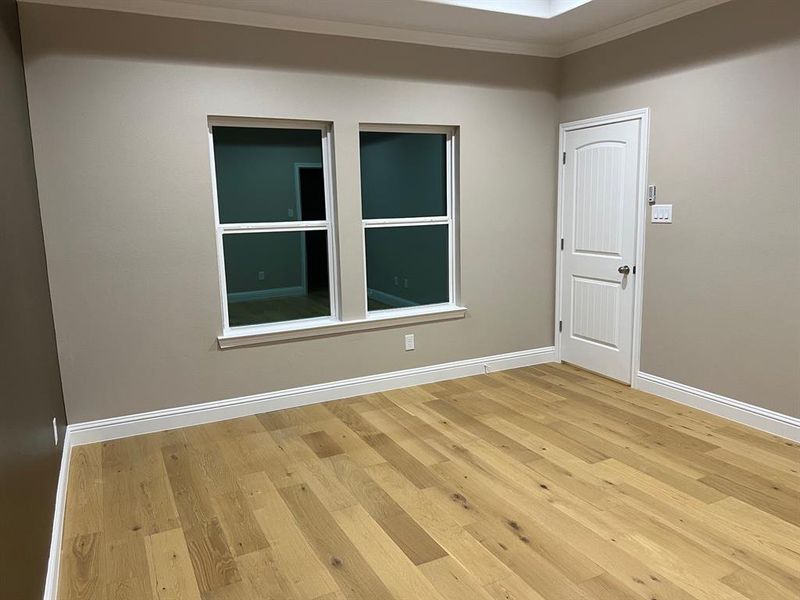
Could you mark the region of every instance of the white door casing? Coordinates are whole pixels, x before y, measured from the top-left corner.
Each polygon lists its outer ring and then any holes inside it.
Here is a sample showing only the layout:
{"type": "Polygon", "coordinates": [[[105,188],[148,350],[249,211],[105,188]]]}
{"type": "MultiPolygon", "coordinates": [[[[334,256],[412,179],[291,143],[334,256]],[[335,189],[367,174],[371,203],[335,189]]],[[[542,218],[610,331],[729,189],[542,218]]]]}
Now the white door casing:
{"type": "Polygon", "coordinates": [[[626,119],[562,128],[563,160],[561,167],[560,225],[563,248],[560,253],[559,286],[560,355],[563,360],[626,383],[631,383],[634,352],[638,353],[638,343],[634,344],[635,308],[637,304],[637,241],[641,211],[640,202],[644,156],[641,115],[626,119]],[[628,275],[619,271],[630,268],[628,275]]]}

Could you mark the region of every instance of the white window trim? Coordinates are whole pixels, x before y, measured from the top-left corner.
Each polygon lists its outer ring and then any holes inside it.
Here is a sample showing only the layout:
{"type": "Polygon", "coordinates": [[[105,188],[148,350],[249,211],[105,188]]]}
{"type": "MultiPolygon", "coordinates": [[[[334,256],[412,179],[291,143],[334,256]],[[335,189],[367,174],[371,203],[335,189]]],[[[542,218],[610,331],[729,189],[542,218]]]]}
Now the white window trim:
{"type": "Polygon", "coordinates": [[[342,321],[331,318],[310,319],[284,322],[272,325],[260,326],[240,327],[226,335],[217,336],[219,347],[223,349],[293,340],[313,338],[422,323],[450,320],[462,318],[466,316],[466,308],[445,304],[397,309],[382,312],[391,314],[377,316],[373,315],[363,319],[342,321]]]}
{"type": "Polygon", "coordinates": [[[412,309],[421,316],[427,313],[438,314],[444,306],[463,316],[466,310],[460,303],[460,274],[458,221],[457,217],[458,207],[458,128],[453,126],[361,123],[359,132],[396,133],[422,133],[445,134],[446,141],[446,216],[366,219],[362,219],[362,246],[365,298],[365,306],[368,306],[370,292],[367,280],[366,249],[366,230],[374,228],[403,227],[413,227],[440,224],[448,226],[448,295],[449,301],[445,303],[371,311],[367,310],[366,320],[375,321],[400,317],[412,309]]]}
{"type": "Polygon", "coordinates": [[[262,119],[227,117],[208,117],[208,135],[214,217],[215,221],[220,295],[220,303],[222,311],[222,334],[218,337],[221,347],[223,339],[232,338],[236,339],[259,332],[266,333],[280,330],[291,331],[301,328],[316,327],[321,323],[338,323],[339,307],[339,281],[334,192],[332,182],[332,124],[328,122],[262,119]],[[322,163],[325,192],[326,220],[247,223],[220,223],[213,134],[214,126],[231,127],[256,127],[319,130],[322,138],[322,163]],[[295,320],[276,323],[232,327],[229,322],[228,301],[224,255],[223,236],[246,233],[306,232],[307,231],[326,231],[327,235],[330,302],[331,315],[327,317],[295,320]]]}
{"type": "MultiPolygon", "coordinates": [[[[365,228],[385,226],[416,226],[435,223],[448,224],[449,242],[449,302],[445,303],[367,312],[359,319],[341,320],[341,298],[338,247],[338,228],[333,180],[332,122],[219,116],[208,118],[208,133],[213,205],[215,223],[222,325],[222,333],[217,336],[219,348],[224,349],[312,338],[415,324],[465,318],[466,309],[458,304],[460,276],[458,256],[457,205],[457,128],[440,126],[361,124],[360,131],[443,133],[448,134],[447,151],[448,177],[447,203],[448,215],[441,217],[427,217],[407,219],[381,219],[363,220],[362,235],[365,228]],[[323,170],[326,200],[326,220],[254,223],[220,223],[213,138],[213,126],[281,128],[321,130],[323,137],[323,170]],[[331,316],[235,327],[229,327],[227,293],[222,235],[241,233],[310,231],[327,231],[328,244],[331,316]]],[[[366,291],[366,260],[364,243],[362,253],[366,291]]]]}

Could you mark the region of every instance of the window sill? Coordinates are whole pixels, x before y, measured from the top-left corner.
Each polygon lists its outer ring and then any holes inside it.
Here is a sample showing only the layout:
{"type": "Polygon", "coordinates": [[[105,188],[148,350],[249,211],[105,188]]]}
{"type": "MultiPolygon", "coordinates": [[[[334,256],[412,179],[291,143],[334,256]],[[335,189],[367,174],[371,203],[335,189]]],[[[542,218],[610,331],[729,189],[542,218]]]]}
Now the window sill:
{"type": "Polygon", "coordinates": [[[456,305],[447,304],[432,306],[404,308],[374,312],[364,319],[349,321],[340,321],[332,318],[312,319],[290,323],[236,328],[217,337],[221,349],[319,337],[423,323],[464,318],[467,309],[456,305]]]}

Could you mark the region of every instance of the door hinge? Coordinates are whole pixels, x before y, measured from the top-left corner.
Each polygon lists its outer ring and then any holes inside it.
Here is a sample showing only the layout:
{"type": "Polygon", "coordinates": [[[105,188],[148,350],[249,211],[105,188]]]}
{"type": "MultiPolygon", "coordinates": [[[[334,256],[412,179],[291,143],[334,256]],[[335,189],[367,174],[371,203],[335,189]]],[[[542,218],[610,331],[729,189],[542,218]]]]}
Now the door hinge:
{"type": "Polygon", "coordinates": [[[564,238],[561,238],[560,244],[560,248],[563,252],[565,245],[565,243],[564,238]]]}
{"type": "Polygon", "coordinates": [[[560,320],[559,323],[559,332],[562,332],[563,330],[563,321],[560,320]]]}
{"type": "Polygon", "coordinates": [[[566,152],[563,152],[562,155],[562,164],[566,165],[566,152]]]}

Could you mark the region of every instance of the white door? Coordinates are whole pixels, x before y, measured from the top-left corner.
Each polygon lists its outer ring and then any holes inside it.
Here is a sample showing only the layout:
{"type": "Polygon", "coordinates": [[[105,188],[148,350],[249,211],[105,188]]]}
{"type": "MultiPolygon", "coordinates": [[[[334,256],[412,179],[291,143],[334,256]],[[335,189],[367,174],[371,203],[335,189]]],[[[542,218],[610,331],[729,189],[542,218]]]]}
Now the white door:
{"type": "Polygon", "coordinates": [[[637,207],[641,119],[566,131],[564,141],[562,197],[562,249],[560,326],[562,360],[630,384],[634,316],[637,207]]]}

